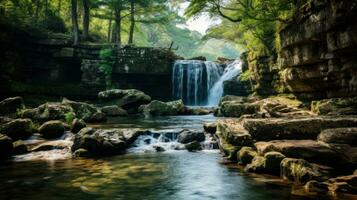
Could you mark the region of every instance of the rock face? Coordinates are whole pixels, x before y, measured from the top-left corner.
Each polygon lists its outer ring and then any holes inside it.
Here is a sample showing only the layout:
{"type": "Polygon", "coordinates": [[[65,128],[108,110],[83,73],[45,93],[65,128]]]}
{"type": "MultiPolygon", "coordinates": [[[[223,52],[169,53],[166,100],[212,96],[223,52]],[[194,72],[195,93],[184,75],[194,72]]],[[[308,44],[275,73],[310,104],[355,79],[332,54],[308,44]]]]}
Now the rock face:
{"type": "Polygon", "coordinates": [[[14,140],[25,139],[29,138],[35,131],[34,128],[34,126],[31,120],[29,119],[14,119],[16,120],[11,120],[11,121],[2,125],[0,125],[0,132],[8,136],[14,140]]]}
{"type": "Polygon", "coordinates": [[[10,138],[5,135],[0,134],[0,160],[6,159],[12,156],[13,152],[13,146],[11,138],[10,138]]]}
{"type": "Polygon", "coordinates": [[[205,140],[205,136],[203,132],[196,130],[183,130],[183,131],[179,133],[177,140],[179,142],[183,144],[187,144],[195,141],[200,142],[204,141],[205,140]]]}
{"type": "Polygon", "coordinates": [[[20,111],[25,108],[25,106],[22,98],[20,97],[11,97],[13,98],[9,98],[2,100],[4,101],[0,101],[0,115],[5,116],[3,115],[10,116],[16,116],[18,111],[20,111]]]}
{"type": "Polygon", "coordinates": [[[128,116],[128,115],[127,111],[123,109],[118,106],[114,105],[110,106],[106,106],[101,108],[101,111],[106,114],[106,115],[111,117],[124,116],[128,116]]]}
{"type": "Polygon", "coordinates": [[[180,115],[185,113],[185,106],[182,100],[173,101],[164,103],[166,102],[164,102],[155,100],[146,105],[141,106],[139,110],[147,117],[154,116],[167,116],[180,115]]]}
{"type": "Polygon", "coordinates": [[[129,145],[133,143],[138,136],[144,132],[136,129],[127,130],[119,129],[110,129],[106,130],[100,129],[97,130],[92,128],[83,128],[75,137],[74,142],[72,148],[72,152],[77,156],[85,155],[85,157],[101,156],[121,154],[129,147],[129,145]]]}
{"type": "Polygon", "coordinates": [[[49,121],[41,125],[39,129],[39,133],[41,133],[44,138],[51,139],[57,138],[63,135],[65,131],[65,127],[63,123],[63,122],[56,120],[52,120],[54,121],[49,121]]]}
{"type": "Polygon", "coordinates": [[[321,132],[318,136],[318,141],[325,142],[325,143],[342,144],[347,144],[351,146],[357,146],[357,128],[337,128],[333,129],[327,129],[321,132]]]}
{"type": "Polygon", "coordinates": [[[110,90],[99,92],[98,95],[99,99],[101,99],[104,103],[112,105],[116,105],[123,108],[129,112],[130,113],[136,113],[140,105],[144,105],[150,103],[151,101],[151,97],[147,95],[143,92],[135,89],[124,90],[118,89],[112,89],[114,90],[110,90]]]}
{"type": "Polygon", "coordinates": [[[326,99],[318,101],[313,101],[311,104],[311,110],[316,113],[322,115],[356,115],[357,113],[357,97],[353,97],[355,98],[336,98],[326,99]]]}

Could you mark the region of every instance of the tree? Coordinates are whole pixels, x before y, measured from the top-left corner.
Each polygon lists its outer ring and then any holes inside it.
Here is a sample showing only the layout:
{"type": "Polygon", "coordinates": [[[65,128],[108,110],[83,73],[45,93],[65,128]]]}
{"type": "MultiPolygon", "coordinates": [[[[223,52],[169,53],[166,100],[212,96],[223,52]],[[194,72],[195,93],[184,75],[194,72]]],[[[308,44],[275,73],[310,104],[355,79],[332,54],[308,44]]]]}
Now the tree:
{"type": "Polygon", "coordinates": [[[83,40],[88,40],[89,36],[89,32],[90,18],[90,1],[88,0],[82,0],[83,8],[83,40]]]}
{"type": "Polygon", "coordinates": [[[71,16],[72,26],[73,42],[74,45],[78,45],[79,43],[79,30],[78,21],[77,4],[77,0],[71,0],[71,16]]]}

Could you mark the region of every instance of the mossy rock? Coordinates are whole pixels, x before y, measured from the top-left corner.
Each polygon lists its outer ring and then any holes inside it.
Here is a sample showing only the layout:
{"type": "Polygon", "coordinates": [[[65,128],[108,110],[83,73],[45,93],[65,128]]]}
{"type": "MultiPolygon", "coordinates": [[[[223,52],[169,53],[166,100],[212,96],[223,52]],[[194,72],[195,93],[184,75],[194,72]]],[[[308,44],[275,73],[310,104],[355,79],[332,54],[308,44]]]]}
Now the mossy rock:
{"type": "Polygon", "coordinates": [[[238,153],[237,158],[237,159],[239,163],[239,164],[246,165],[252,162],[253,159],[256,155],[257,157],[257,152],[251,147],[242,147],[238,153]]]}

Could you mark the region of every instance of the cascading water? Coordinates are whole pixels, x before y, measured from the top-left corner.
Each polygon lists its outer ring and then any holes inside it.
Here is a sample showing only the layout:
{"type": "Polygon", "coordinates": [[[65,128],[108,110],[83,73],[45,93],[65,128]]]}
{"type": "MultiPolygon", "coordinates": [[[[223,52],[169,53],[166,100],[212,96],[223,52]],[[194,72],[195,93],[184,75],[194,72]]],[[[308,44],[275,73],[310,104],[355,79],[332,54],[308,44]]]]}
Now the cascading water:
{"type": "Polygon", "coordinates": [[[172,83],[173,85],[173,99],[182,99],[186,105],[206,105],[207,103],[209,92],[213,86],[215,82],[217,82],[222,73],[222,69],[220,65],[214,62],[209,61],[187,60],[180,60],[175,62],[173,69],[172,83]]]}
{"type": "Polygon", "coordinates": [[[217,63],[209,61],[187,60],[179,60],[174,63],[173,69],[173,74],[172,78],[173,90],[173,99],[182,99],[186,105],[200,106],[198,105],[210,106],[214,106],[218,105],[219,101],[223,94],[223,82],[229,80],[240,74],[242,65],[240,60],[236,60],[227,66],[225,70],[223,71],[222,67],[217,63]]]}
{"type": "Polygon", "coordinates": [[[228,65],[224,71],[223,75],[219,78],[219,79],[210,90],[208,98],[208,105],[213,106],[219,105],[218,104],[219,102],[221,97],[223,96],[224,82],[232,79],[240,74],[242,69],[242,62],[239,60],[235,60],[235,61],[228,65]]]}

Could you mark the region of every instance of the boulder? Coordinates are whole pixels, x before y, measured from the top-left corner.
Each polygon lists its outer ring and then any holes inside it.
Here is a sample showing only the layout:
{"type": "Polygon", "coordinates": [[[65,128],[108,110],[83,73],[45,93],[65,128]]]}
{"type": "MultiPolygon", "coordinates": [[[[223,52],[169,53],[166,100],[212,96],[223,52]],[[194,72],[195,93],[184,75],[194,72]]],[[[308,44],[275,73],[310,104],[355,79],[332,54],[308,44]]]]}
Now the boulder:
{"type": "Polygon", "coordinates": [[[215,122],[208,122],[204,123],[203,127],[206,133],[213,134],[217,133],[216,132],[217,127],[217,123],[215,122]]]}
{"type": "Polygon", "coordinates": [[[89,153],[89,152],[88,150],[81,148],[82,149],[78,149],[73,153],[75,158],[76,157],[89,158],[93,156],[89,153]]]}
{"type": "Polygon", "coordinates": [[[71,128],[70,129],[72,133],[77,133],[82,129],[86,127],[86,124],[84,120],[76,118],[77,119],[74,119],[71,125],[71,128]]]}
{"type": "Polygon", "coordinates": [[[186,107],[185,115],[208,115],[214,112],[214,108],[209,108],[197,107],[199,108],[193,107],[186,107]]]}
{"type": "Polygon", "coordinates": [[[60,103],[45,103],[47,104],[43,104],[36,108],[31,109],[27,109],[22,112],[22,117],[25,118],[29,118],[35,121],[40,122],[44,122],[52,120],[59,120],[66,121],[66,119],[71,118],[75,118],[75,114],[73,111],[72,107],[68,105],[64,105],[60,103]]]}
{"type": "Polygon", "coordinates": [[[235,101],[225,101],[227,102],[222,102],[220,106],[220,115],[226,117],[241,117],[242,115],[251,114],[257,113],[259,109],[259,105],[252,103],[243,103],[235,101]]]}
{"type": "Polygon", "coordinates": [[[265,158],[261,156],[255,156],[250,164],[249,164],[245,167],[245,171],[250,172],[261,173],[265,173],[265,165],[264,167],[265,162],[265,158]]]}
{"type": "Polygon", "coordinates": [[[63,140],[57,140],[53,141],[49,141],[45,142],[33,147],[31,150],[33,152],[43,151],[47,151],[57,149],[70,149],[72,144],[72,142],[71,141],[63,140]]]}
{"type": "Polygon", "coordinates": [[[321,182],[314,180],[307,182],[304,187],[306,191],[310,193],[321,194],[321,195],[326,194],[329,190],[329,184],[325,182],[321,182]]]}
{"type": "Polygon", "coordinates": [[[99,100],[100,98],[103,103],[105,103],[109,105],[116,105],[123,108],[129,112],[130,113],[136,113],[141,104],[142,106],[151,102],[151,97],[144,93],[144,92],[134,89],[124,90],[118,89],[114,89],[112,90],[108,90],[100,92],[98,94],[99,100]]]}
{"type": "Polygon", "coordinates": [[[177,138],[177,140],[179,143],[186,144],[196,141],[199,142],[201,142],[205,140],[205,136],[203,132],[198,130],[184,130],[180,132],[177,138]]]}
{"type": "Polygon", "coordinates": [[[128,115],[127,111],[123,109],[118,106],[114,105],[110,106],[106,106],[101,108],[101,112],[105,113],[106,115],[111,117],[124,116],[128,116],[128,115]]]}
{"type": "Polygon", "coordinates": [[[283,179],[285,179],[296,182],[301,183],[305,183],[311,180],[324,181],[328,179],[331,175],[331,168],[319,165],[309,163],[303,159],[286,158],[281,161],[280,169],[281,167],[281,175],[283,179]]]}
{"type": "Polygon", "coordinates": [[[349,162],[344,155],[339,153],[335,151],[331,148],[325,145],[319,143],[313,140],[274,140],[276,141],[262,142],[258,142],[254,144],[259,154],[264,154],[273,151],[279,152],[288,157],[293,158],[299,158],[304,159],[310,162],[331,166],[340,166],[345,165],[349,162]]]}
{"type": "Polygon", "coordinates": [[[197,141],[195,141],[185,144],[185,148],[190,152],[194,152],[197,151],[202,150],[201,144],[197,141]]]}
{"type": "Polygon", "coordinates": [[[10,97],[12,98],[3,99],[5,100],[0,101],[0,116],[17,116],[18,112],[26,108],[25,107],[22,97],[10,97]]]}
{"type": "Polygon", "coordinates": [[[76,117],[82,119],[86,122],[101,122],[106,121],[106,115],[100,111],[100,110],[93,106],[87,103],[81,102],[70,101],[70,100],[64,98],[62,102],[62,105],[68,106],[72,108],[74,112],[76,117]]]}
{"type": "Polygon", "coordinates": [[[357,147],[357,129],[356,127],[354,128],[341,128],[327,129],[322,131],[318,136],[318,141],[324,142],[326,143],[343,144],[347,144],[351,146],[357,147]]]}
{"type": "Polygon", "coordinates": [[[1,134],[0,135],[0,160],[3,160],[9,158],[13,155],[13,148],[12,139],[5,135],[1,134]]]}
{"type": "Polygon", "coordinates": [[[349,98],[338,98],[326,99],[318,101],[313,101],[311,104],[311,110],[316,113],[320,115],[356,115],[357,113],[357,97],[353,97],[349,98]]]}
{"type": "Polygon", "coordinates": [[[286,157],[284,155],[278,152],[269,152],[264,155],[265,161],[264,166],[264,170],[265,172],[270,174],[279,175],[280,173],[280,165],[281,161],[286,157]]]}
{"type": "Polygon", "coordinates": [[[24,142],[25,141],[19,140],[17,142],[16,140],[13,144],[13,153],[14,155],[18,155],[25,154],[29,152],[27,147],[24,142]]]}
{"type": "Polygon", "coordinates": [[[238,155],[237,159],[239,163],[239,164],[246,165],[252,162],[253,159],[256,155],[257,157],[257,152],[252,149],[254,148],[250,147],[242,147],[239,151],[237,157],[238,155]]]}
{"type": "Polygon", "coordinates": [[[154,145],[153,148],[154,148],[156,152],[162,152],[166,151],[165,148],[162,147],[157,145],[154,145]]]}
{"type": "Polygon", "coordinates": [[[182,100],[167,102],[166,103],[161,101],[154,100],[147,105],[145,105],[141,106],[139,110],[147,117],[154,116],[170,116],[183,114],[185,111],[185,105],[184,105],[182,100]]]}
{"type": "Polygon", "coordinates": [[[217,126],[216,135],[222,140],[223,140],[228,143],[235,146],[241,146],[239,147],[246,146],[250,146],[253,144],[251,135],[249,134],[247,130],[245,130],[243,126],[235,120],[228,119],[226,120],[222,120],[218,121],[217,126]]]}
{"type": "Polygon", "coordinates": [[[0,125],[0,132],[8,136],[14,140],[25,139],[29,138],[36,130],[34,130],[34,125],[30,119],[16,119],[2,125],[0,125]]]}
{"type": "Polygon", "coordinates": [[[41,125],[39,129],[39,133],[42,134],[43,137],[47,139],[52,139],[60,137],[64,134],[65,130],[65,128],[63,122],[58,120],[51,120],[53,121],[49,121],[41,125]]]}
{"type": "Polygon", "coordinates": [[[347,117],[329,118],[331,117],[308,117],[306,118],[300,118],[294,119],[280,118],[258,119],[242,119],[241,122],[237,121],[234,123],[241,123],[244,128],[248,131],[252,138],[258,141],[265,141],[281,139],[316,139],[319,133],[323,130],[331,128],[348,127],[353,127],[357,126],[357,118],[347,117]]]}

